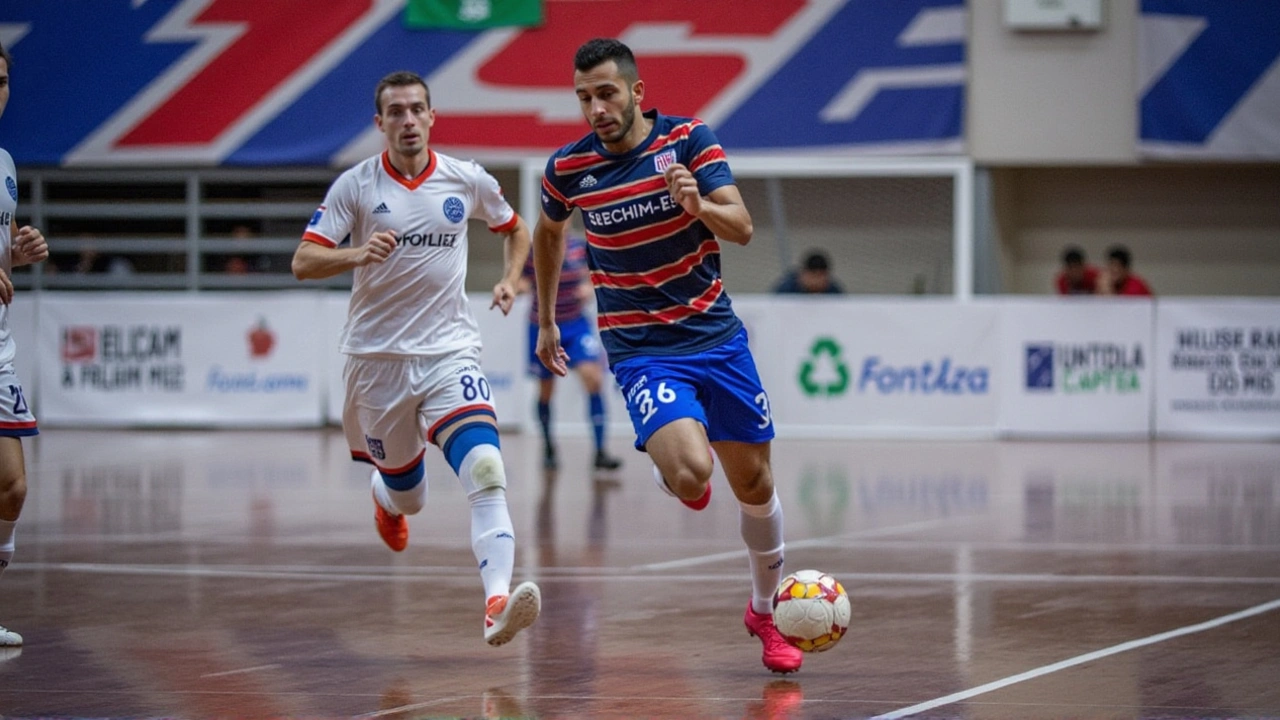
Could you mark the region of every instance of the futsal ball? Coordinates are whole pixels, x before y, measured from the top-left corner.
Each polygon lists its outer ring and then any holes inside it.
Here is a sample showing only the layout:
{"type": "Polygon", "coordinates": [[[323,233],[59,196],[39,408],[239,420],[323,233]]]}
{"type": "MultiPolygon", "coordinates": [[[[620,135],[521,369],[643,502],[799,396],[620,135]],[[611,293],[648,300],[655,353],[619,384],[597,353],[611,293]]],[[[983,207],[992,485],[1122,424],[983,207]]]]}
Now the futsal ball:
{"type": "Polygon", "coordinates": [[[808,569],[789,573],[780,583],[773,596],[773,621],[780,634],[790,643],[805,652],[823,652],[833,647],[847,631],[851,616],[851,605],[843,586],[830,575],[817,570],[808,569]]]}

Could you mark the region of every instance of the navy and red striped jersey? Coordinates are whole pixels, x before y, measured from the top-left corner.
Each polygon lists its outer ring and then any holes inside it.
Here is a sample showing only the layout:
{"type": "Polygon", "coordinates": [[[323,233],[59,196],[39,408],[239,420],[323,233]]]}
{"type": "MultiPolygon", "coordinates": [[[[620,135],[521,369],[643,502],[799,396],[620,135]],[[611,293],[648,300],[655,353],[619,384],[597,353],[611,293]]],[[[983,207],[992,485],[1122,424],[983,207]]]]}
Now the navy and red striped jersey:
{"type": "MultiPolygon", "coordinates": [[[[575,235],[570,235],[567,240],[557,291],[555,309],[555,323],[561,324],[576,320],[584,314],[584,302],[579,294],[580,288],[588,279],[588,269],[585,240],[575,235]]],[[[533,283],[536,279],[532,254],[530,254],[521,276],[533,283]]],[[[529,316],[529,321],[534,324],[538,324],[538,300],[536,292],[533,292],[529,316]]]]}
{"type": "Polygon", "coordinates": [[[597,325],[611,364],[635,355],[679,355],[696,353],[719,345],[733,336],[742,326],[722,285],[719,244],[711,231],[670,197],[663,174],[667,166],[678,162],[691,169],[703,197],[735,181],[714,132],[698,119],[660,115],[652,109],[644,114],[654,122],[651,134],[636,147],[624,154],[608,153],[594,133],[560,149],[548,160],[542,184],[542,207],[550,219],[565,221],[575,208],[580,208],[588,242],[588,260],[597,301],[597,325]]]}

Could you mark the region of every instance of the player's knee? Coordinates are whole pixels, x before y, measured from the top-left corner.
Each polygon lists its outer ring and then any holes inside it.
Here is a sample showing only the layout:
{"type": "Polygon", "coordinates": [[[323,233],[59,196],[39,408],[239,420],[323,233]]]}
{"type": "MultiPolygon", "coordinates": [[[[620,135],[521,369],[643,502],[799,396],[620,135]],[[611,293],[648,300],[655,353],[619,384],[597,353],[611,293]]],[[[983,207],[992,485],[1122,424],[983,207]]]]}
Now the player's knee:
{"type": "Polygon", "coordinates": [[[26,478],[22,472],[14,476],[0,479],[0,519],[7,519],[11,520],[17,518],[24,504],[27,492],[26,478]]]}
{"type": "Polygon", "coordinates": [[[677,495],[683,498],[697,498],[701,496],[710,480],[714,468],[709,453],[706,458],[693,458],[685,460],[669,474],[664,472],[663,474],[668,484],[677,495]]]}
{"type": "Polygon", "coordinates": [[[735,488],[736,495],[744,502],[751,504],[762,504],[767,502],[774,493],[774,486],[770,465],[766,462],[760,462],[732,482],[735,488]]]}
{"type": "Polygon", "coordinates": [[[459,472],[459,477],[468,493],[469,497],[479,492],[505,492],[506,484],[505,467],[498,446],[485,444],[473,447],[463,459],[459,472]]]}
{"type": "Polygon", "coordinates": [[[414,515],[420,512],[425,507],[427,483],[422,482],[408,491],[390,493],[390,498],[396,511],[405,515],[414,515]]]}

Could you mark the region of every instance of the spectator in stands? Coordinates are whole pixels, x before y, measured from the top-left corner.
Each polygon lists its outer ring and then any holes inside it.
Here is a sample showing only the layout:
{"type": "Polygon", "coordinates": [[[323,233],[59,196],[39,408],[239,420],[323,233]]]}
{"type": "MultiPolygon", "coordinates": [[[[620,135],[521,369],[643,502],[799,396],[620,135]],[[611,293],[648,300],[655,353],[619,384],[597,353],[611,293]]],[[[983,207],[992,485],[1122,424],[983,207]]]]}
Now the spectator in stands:
{"type": "Polygon", "coordinates": [[[135,270],[133,263],[125,256],[106,254],[99,251],[96,246],[96,237],[90,234],[83,234],[79,238],[83,243],[79,252],[72,262],[59,264],[50,263],[50,267],[56,272],[64,272],[81,275],[90,274],[107,274],[116,276],[133,274],[135,270]]]}
{"type": "Polygon", "coordinates": [[[793,294],[842,294],[844,291],[840,283],[833,278],[830,271],[830,260],[824,251],[814,249],[808,252],[803,259],[800,268],[790,272],[775,285],[774,292],[793,294]]]}
{"type": "Polygon", "coordinates": [[[1124,296],[1139,296],[1152,297],[1153,293],[1149,285],[1140,277],[1131,271],[1131,265],[1132,257],[1130,252],[1125,246],[1115,245],[1108,250],[1108,259],[1107,270],[1099,279],[1099,292],[1102,294],[1124,296]]]}
{"type": "MultiPolygon", "coordinates": [[[[271,256],[267,254],[255,253],[241,253],[226,256],[222,266],[222,272],[233,275],[241,275],[253,273],[271,272],[271,256]]],[[[247,224],[238,224],[233,227],[230,234],[231,238],[248,245],[256,235],[253,229],[247,224]]]]}
{"type": "Polygon", "coordinates": [[[1098,286],[1099,270],[1086,262],[1084,250],[1077,246],[1068,246],[1064,251],[1062,257],[1062,268],[1055,278],[1055,285],[1058,295],[1064,295],[1095,294],[1099,292],[1098,286]]]}

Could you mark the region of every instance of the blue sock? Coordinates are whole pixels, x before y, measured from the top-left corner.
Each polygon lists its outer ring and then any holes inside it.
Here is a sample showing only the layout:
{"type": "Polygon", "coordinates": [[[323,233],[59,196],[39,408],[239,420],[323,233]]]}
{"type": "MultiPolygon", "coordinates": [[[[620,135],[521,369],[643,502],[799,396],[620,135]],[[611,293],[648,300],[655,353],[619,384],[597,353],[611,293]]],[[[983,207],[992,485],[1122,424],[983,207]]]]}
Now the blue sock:
{"type": "Polygon", "coordinates": [[[539,400],[537,404],[538,419],[542,430],[545,448],[550,448],[553,444],[551,436],[551,411],[549,402],[543,402],[539,400]]]}
{"type": "Polygon", "coordinates": [[[603,451],[604,446],[605,422],[605,411],[602,396],[598,393],[594,393],[589,396],[590,416],[593,428],[595,447],[597,452],[603,451]]]}

